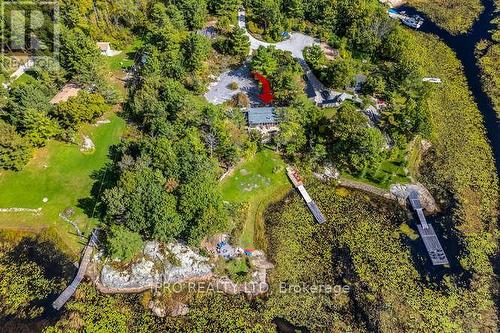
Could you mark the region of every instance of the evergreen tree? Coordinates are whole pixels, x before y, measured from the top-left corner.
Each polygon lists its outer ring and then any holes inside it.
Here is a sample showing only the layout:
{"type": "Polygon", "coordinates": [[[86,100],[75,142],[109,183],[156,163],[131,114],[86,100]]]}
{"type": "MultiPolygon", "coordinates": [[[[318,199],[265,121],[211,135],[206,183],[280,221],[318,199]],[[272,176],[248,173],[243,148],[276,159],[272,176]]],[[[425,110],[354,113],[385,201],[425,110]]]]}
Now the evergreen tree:
{"type": "Polygon", "coordinates": [[[0,120],[0,168],[18,170],[22,169],[31,156],[31,147],[29,144],[27,139],[21,136],[16,132],[15,127],[0,120]]]}
{"type": "Polygon", "coordinates": [[[248,37],[245,33],[244,29],[237,27],[235,27],[231,33],[230,38],[230,42],[232,54],[237,56],[243,59],[247,57],[249,53],[250,49],[250,42],[248,37]]]}

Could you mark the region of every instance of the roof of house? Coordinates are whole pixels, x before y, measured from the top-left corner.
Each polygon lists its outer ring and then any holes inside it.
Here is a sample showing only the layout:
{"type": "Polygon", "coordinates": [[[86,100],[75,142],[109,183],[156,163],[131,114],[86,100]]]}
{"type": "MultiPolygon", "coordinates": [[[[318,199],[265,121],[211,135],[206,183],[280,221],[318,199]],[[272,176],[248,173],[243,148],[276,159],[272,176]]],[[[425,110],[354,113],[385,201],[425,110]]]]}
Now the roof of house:
{"type": "Polygon", "coordinates": [[[250,126],[265,124],[276,124],[278,123],[274,107],[258,107],[256,108],[250,108],[247,110],[248,116],[248,122],[250,126]]]}
{"type": "Polygon", "coordinates": [[[73,97],[78,95],[78,93],[81,89],[81,87],[76,84],[72,83],[69,83],[63,86],[63,87],[50,101],[51,104],[56,104],[67,101],[70,97],[73,97]]]}

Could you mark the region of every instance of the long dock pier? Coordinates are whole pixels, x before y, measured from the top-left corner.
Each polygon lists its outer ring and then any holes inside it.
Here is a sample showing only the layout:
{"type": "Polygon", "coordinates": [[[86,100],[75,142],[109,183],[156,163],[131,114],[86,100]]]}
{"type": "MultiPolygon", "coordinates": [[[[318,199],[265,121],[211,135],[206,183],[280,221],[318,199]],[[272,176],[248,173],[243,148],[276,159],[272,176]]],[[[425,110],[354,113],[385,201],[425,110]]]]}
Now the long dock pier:
{"type": "Polygon", "coordinates": [[[87,267],[90,262],[93,248],[97,245],[97,229],[93,229],[90,239],[84,250],[81,262],[80,263],[77,274],[74,279],[71,283],[58,297],[52,304],[53,308],[59,311],[64,305],[72,296],[75,292],[78,286],[84,277],[87,269],[87,267]]]}
{"type": "Polygon", "coordinates": [[[310,211],[314,217],[318,224],[323,224],[326,220],[316,204],[309,195],[303,184],[303,183],[300,177],[297,173],[292,167],[288,166],[286,169],[288,177],[289,177],[295,187],[296,187],[306,203],[310,211]]]}
{"type": "Polygon", "coordinates": [[[428,223],[426,219],[419,199],[419,195],[417,191],[413,191],[409,193],[408,199],[411,206],[417,215],[420,224],[417,224],[417,228],[420,235],[431,260],[433,265],[445,265],[450,264],[432,225],[428,223]]]}

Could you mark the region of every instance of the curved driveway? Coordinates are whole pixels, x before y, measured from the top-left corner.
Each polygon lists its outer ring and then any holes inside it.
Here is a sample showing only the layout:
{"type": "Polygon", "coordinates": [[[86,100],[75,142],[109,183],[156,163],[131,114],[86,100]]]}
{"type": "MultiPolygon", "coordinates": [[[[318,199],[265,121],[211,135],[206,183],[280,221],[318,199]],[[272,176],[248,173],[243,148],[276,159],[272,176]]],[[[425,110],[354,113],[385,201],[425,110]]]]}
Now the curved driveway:
{"type": "Polygon", "coordinates": [[[292,32],[289,39],[276,43],[270,43],[258,40],[249,33],[246,27],[246,14],[244,10],[238,11],[238,26],[245,30],[245,34],[249,37],[250,43],[250,52],[257,49],[261,46],[265,47],[274,46],[278,49],[291,52],[294,58],[296,58],[302,67],[307,78],[307,84],[314,90],[316,95],[314,99],[317,103],[321,103],[323,99],[320,93],[327,88],[319,81],[307,64],[303,56],[303,50],[307,47],[312,46],[319,43],[319,40],[299,32],[292,32]]]}

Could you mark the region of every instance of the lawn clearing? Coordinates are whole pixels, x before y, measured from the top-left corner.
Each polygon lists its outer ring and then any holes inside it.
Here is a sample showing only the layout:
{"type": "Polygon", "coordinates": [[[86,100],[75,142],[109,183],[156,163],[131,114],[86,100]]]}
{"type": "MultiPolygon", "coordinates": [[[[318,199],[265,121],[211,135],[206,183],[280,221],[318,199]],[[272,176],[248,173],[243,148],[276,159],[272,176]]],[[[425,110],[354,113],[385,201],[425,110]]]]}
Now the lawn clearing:
{"type": "Polygon", "coordinates": [[[292,187],[287,178],[285,171],[285,165],[280,156],[272,150],[265,149],[259,152],[252,158],[246,161],[236,168],[232,174],[221,183],[221,189],[224,200],[231,202],[246,203],[248,204],[247,214],[240,240],[240,246],[244,248],[255,248],[259,234],[264,229],[258,224],[263,222],[262,215],[267,206],[272,202],[280,200],[292,187]]]}
{"type": "Polygon", "coordinates": [[[405,150],[401,150],[396,147],[394,147],[390,154],[390,156],[375,167],[365,167],[365,169],[361,171],[359,175],[352,175],[345,173],[341,175],[347,178],[361,181],[380,188],[387,189],[393,184],[397,183],[402,184],[410,183],[412,181],[410,172],[408,166],[408,154],[410,153],[405,150]]]}
{"type": "Polygon", "coordinates": [[[107,71],[109,72],[107,77],[111,84],[117,88],[121,95],[122,99],[125,99],[127,93],[124,80],[125,76],[125,71],[131,68],[134,64],[134,60],[137,52],[141,47],[143,43],[141,39],[136,39],[119,54],[114,56],[109,57],[105,57],[106,62],[105,62],[107,71]]]}
{"type": "Polygon", "coordinates": [[[80,151],[79,145],[50,140],[46,147],[37,150],[28,165],[21,172],[5,171],[0,171],[0,208],[16,207],[23,208],[43,208],[40,214],[22,212],[8,213],[0,213],[0,228],[12,230],[29,230],[38,231],[48,228],[55,229],[70,251],[77,253],[81,246],[80,240],[72,226],[60,218],[59,214],[69,207],[74,208],[74,214],[69,218],[75,222],[84,234],[88,234],[91,228],[97,221],[87,216],[82,209],[77,207],[78,200],[89,197],[94,180],[91,176],[93,172],[99,170],[109,160],[108,156],[109,146],[118,143],[125,126],[124,120],[111,113],[106,116],[112,122],[98,126],[86,125],[81,129],[78,138],[82,141],[82,135],[88,135],[96,145],[95,151],[91,154],[85,154],[80,151]],[[47,202],[43,202],[43,198],[47,198],[47,202]]]}

